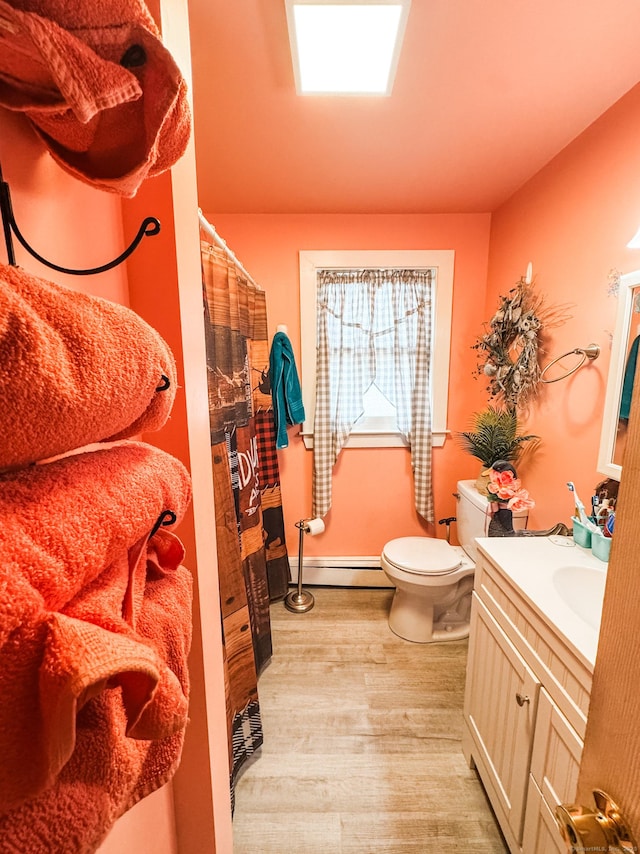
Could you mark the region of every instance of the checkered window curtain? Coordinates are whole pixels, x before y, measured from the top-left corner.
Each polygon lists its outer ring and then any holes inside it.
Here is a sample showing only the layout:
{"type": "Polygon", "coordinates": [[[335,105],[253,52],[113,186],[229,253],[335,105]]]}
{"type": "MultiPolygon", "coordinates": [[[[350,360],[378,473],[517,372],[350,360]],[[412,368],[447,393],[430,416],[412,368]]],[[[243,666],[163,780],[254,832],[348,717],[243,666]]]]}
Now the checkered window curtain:
{"type": "Polygon", "coordinates": [[[428,521],[434,521],[431,470],[431,426],[430,393],[431,336],[434,270],[388,269],[338,271],[325,269],[317,273],[317,356],[314,437],[313,516],[323,516],[330,510],[332,495],[332,469],[357,420],[364,412],[363,396],[373,382],[396,408],[398,430],[410,445],[417,512],[428,521]]]}

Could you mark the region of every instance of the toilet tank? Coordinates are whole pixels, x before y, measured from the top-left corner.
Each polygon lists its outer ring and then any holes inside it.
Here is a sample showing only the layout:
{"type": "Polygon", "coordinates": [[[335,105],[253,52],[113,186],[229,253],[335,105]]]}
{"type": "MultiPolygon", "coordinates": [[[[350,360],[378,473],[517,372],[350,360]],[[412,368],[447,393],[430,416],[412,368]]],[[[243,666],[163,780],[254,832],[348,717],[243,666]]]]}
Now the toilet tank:
{"type": "MultiPolygon", "coordinates": [[[[488,498],[477,491],[474,480],[462,480],[457,482],[457,536],[460,544],[468,555],[475,561],[477,557],[476,537],[484,537],[488,535],[488,528],[490,519],[488,498]]],[[[528,515],[527,509],[513,512],[513,526],[515,530],[525,529],[527,525],[528,515]]]]}

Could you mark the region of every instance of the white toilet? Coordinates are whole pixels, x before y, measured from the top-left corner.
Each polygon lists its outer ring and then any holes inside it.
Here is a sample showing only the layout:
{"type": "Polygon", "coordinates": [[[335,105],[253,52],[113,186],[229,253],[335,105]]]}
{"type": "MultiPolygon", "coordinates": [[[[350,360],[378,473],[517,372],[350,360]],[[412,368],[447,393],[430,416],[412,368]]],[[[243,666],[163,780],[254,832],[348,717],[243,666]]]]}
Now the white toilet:
{"type": "MultiPolygon", "coordinates": [[[[477,550],[474,538],[487,536],[489,521],[487,498],[476,491],[474,480],[464,480],[457,483],[457,537],[462,546],[452,546],[446,540],[423,537],[405,537],[392,540],[384,546],[381,557],[382,569],[396,588],[389,615],[389,626],[396,635],[413,642],[422,643],[461,639],[468,636],[471,599],[477,550]]],[[[524,529],[527,523],[528,511],[518,511],[513,514],[514,529],[524,529]]]]}

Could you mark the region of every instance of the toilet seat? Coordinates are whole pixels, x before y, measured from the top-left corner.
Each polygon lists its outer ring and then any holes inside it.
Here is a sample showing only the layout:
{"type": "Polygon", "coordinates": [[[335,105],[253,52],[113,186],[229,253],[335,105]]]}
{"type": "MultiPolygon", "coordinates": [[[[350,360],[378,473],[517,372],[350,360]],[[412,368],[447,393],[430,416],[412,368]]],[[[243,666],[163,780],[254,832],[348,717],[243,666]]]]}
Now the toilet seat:
{"type": "Polygon", "coordinates": [[[402,571],[419,575],[446,575],[458,569],[463,563],[458,552],[447,541],[425,537],[405,537],[392,540],[385,545],[383,551],[383,557],[391,565],[402,571]]]}

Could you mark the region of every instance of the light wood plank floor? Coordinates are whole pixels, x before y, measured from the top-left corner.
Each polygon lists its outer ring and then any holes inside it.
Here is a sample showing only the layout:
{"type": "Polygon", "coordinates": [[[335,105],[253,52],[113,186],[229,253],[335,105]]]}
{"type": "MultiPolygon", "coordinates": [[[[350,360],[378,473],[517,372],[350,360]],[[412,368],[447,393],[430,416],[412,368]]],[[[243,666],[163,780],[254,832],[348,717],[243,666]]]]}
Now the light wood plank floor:
{"type": "Polygon", "coordinates": [[[316,606],[305,614],[291,614],[280,601],[271,606],[274,657],[258,681],[265,743],[257,758],[241,774],[237,784],[234,823],[234,854],[447,854],[505,854],[505,847],[477,775],[467,767],[461,749],[462,712],[467,646],[467,641],[423,645],[403,641],[389,630],[387,618],[392,589],[311,588],[316,606]]]}

